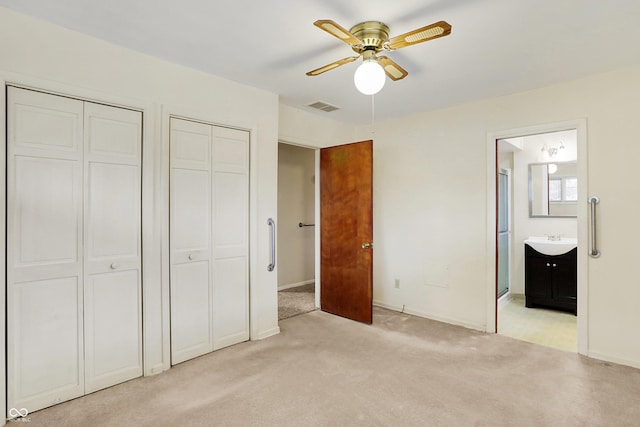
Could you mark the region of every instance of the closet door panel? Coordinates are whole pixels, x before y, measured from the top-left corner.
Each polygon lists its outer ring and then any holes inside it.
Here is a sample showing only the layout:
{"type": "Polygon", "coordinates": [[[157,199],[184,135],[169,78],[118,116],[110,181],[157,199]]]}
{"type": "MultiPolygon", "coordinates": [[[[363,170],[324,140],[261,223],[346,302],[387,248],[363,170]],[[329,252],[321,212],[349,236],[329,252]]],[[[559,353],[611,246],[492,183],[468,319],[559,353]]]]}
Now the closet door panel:
{"type": "Polygon", "coordinates": [[[210,161],[211,127],[203,124],[177,119],[171,119],[170,151],[171,155],[170,207],[171,319],[171,363],[176,364],[212,351],[213,345],[211,322],[211,181],[210,161]]]}
{"type": "Polygon", "coordinates": [[[139,328],[141,299],[138,272],[135,270],[91,275],[85,284],[85,309],[86,387],[88,393],[140,376],[142,363],[142,351],[139,328]]]}
{"type": "Polygon", "coordinates": [[[215,127],[214,152],[213,162],[214,168],[214,258],[215,262],[213,287],[214,307],[214,348],[216,349],[249,340],[248,273],[248,212],[249,132],[219,127],[215,127]]]}
{"type": "Polygon", "coordinates": [[[8,109],[9,123],[8,132],[14,147],[22,152],[26,152],[30,154],[45,153],[49,156],[53,155],[65,158],[76,158],[82,152],[82,141],[83,105],[81,101],[24,89],[8,87],[8,102],[11,107],[8,109]]]}
{"type": "Polygon", "coordinates": [[[11,222],[13,226],[8,228],[12,244],[11,257],[15,280],[19,282],[44,277],[62,277],[70,273],[77,274],[81,271],[79,247],[81,234],[80,210],[81,194],[81,168],[76,160],[53,159],[13,155],[14,167],[11,182],[13,195],[10,200],[11,222]]]}
{"type": "Polygon", "coordinates": [[[172,363],[176,364],[212,351],[211,332],[209,274],[209,261],[202,261],[173,265],[171,278],[172,284],[172,316],[171,321],[172,343],[172,363]]]}
{"type": "Polygon", "coordinates": [[[84,391],[83,327],[82,306],[83,291],[82,272],[82,128],[83,102],[37,92],[9,87],[7,102],[7,361],[7,402],[9,407],[26,408],[33,411],[82,395],[84,391]]]}
{"type": "Polygon", "coordinates": [[[135,166],[92,162],[88,166],[88,211],[86,229],[89,245],[87,249],[87,261],[93,264],[93,267],[103,271],[114,262],[124,268],[125,261],[129,267],[137,268],[137,262],[140,255],[140,211],[139,168],[135,166]]]}
{"type": "Polygon", "coordinates": [[[85,108],[86,112],[85,131],[88,153],[103,159],[111,159],[119,163],[128,163],[136,166],[140,163],[142,118],[141,112],[91,103],[87,103],[85,108]]]}
{"type": "Polygon", "coordinates": [[[116,384],[142,375],[141,234],[141,113],[125,109],[90,103],[85,103],[84,135],[85,149],[84,239],[85,291],[84,307],[85,317],[85,371],[86,391],[90,392],[116,384]]]}
{"type": "Polygon", "coordinates": [[[249,340],[248,292],[247,268],[246,257],[231,258],[216,260],[214,282],[215,286],[214,301],[214,350],[245,341],[249,340]]]}
{"type": "Polygon", "coordinates": [[[247,214],[248,210],[247,175],[216,172],[214,180],[215,184],[215,219],[214,223],[215,229],[215,259],[246,255],[248,232],[247,214]]]}
{"type": "Polygon", "coordinates": [[[82,292],[77,277],[52,279],[15,284],[10,301],[11,343],[9,366],[10,392],[9,407],[27,408],[31,411],[48,406],[82,395],[84,391],[82,333],[83,335],[82,310],[82,292]]]}
{"type": "Polygon", "coordinates": [[[210,177],[208,171],[180,169],[173,169],[171,198],[172,246],[172,251],[183,256],[189,252],[200,252],[204,256],[208,256],[210,241],[210,205],[211,201],[210,192],[210,177]]]}

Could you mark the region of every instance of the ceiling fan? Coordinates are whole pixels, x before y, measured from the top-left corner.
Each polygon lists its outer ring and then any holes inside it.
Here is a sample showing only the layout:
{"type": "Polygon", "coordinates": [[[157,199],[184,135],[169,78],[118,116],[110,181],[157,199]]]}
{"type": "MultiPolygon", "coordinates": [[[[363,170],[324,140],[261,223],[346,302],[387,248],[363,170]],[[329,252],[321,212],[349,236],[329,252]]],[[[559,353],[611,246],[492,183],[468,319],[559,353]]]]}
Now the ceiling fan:
{"type": "Polygon", "coordinates": [[[383,51],[391,51],[445,36],[451,34],[451,25],[443,20],[389,39],[389,28],[386,24],[376,21],[368,21],[357,24],[348,30],[331,20],[318,20],[313,24],[349,45],[358,55],[345,58],[305,73],[309,76],[315,76],[352,62],[362,57],[364,62],[357,70],[354,79],[357,89],[366,94],[373,94],[378,92],[384,84],[384,77],[385,73],[392,81],[400,80],[407,76],[408,72],[387,56],[378,56],[377,54],[383,51]],[[371,80],[367,78],[376,79],[375,84],[365,84],[371,80]]]}

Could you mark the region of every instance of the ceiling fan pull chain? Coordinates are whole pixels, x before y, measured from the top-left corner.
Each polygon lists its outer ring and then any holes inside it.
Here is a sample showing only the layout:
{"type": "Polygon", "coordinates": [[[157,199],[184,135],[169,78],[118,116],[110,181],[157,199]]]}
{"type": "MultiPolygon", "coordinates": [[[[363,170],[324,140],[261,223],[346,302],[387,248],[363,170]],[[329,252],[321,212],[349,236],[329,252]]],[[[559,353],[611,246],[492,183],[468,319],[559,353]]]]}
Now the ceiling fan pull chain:
{"type": "Polygon", "coordinates": [[[371,137],[372,141],[374,139],[375,131],[375,94],[371,96],[371,137]]]}

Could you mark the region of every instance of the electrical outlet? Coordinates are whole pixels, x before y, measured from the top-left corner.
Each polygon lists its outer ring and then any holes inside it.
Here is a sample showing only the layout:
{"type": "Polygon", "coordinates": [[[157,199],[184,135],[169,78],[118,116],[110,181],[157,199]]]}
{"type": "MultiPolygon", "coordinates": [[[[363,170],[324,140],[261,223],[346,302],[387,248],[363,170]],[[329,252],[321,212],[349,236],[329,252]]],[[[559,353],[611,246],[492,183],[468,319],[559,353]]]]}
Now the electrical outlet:
{"type": "Polygon", "coordinates": [[[394,284],[395,288],[400,288],[400,281],[399,279],[395,279],[395,280],[394,284]]]}

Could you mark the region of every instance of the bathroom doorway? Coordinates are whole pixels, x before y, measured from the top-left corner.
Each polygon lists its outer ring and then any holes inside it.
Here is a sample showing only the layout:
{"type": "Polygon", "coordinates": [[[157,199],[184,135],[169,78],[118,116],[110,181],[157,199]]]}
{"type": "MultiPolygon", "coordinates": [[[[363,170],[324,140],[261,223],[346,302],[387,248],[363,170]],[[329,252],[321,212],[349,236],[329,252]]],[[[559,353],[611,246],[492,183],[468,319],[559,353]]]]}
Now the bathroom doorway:
{"type": "Polygon", "coordinates": [[[315,223],[316,207],[316,150],[280,142],[278,148],[278,223],[277,232],[279,265],[278,266],[278,316],[280,320],[316,310],[315,253],[316,239],[315,223]]]}
{"type": "Polygon", "coordinates": [[[495,172],[496,186],[496,273],[495,307],[497,333],[518,339],[573,352],[578,352],[578,313],[582,314],[578,309],[577,257],[578,235],[578,204],[582,202],[579,197],[578,131],[575,127],[555,130],[517,133],[495,140],[496,166],[495,172]]]}

